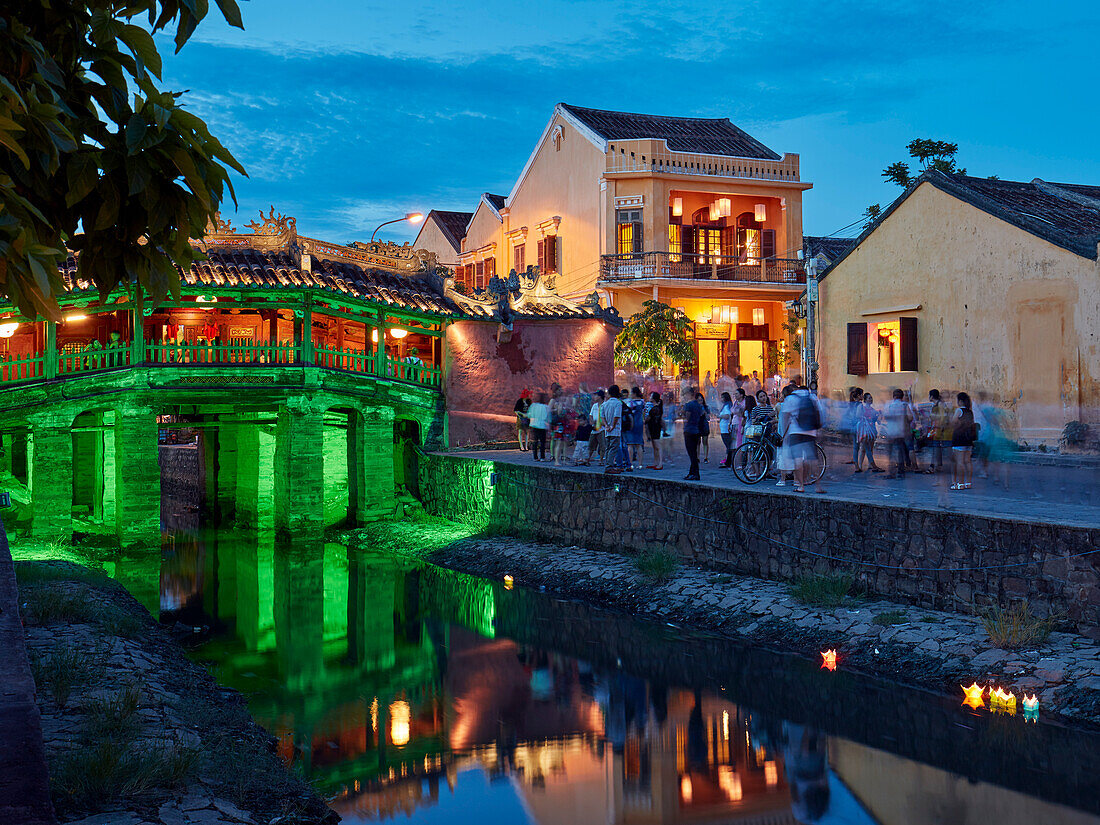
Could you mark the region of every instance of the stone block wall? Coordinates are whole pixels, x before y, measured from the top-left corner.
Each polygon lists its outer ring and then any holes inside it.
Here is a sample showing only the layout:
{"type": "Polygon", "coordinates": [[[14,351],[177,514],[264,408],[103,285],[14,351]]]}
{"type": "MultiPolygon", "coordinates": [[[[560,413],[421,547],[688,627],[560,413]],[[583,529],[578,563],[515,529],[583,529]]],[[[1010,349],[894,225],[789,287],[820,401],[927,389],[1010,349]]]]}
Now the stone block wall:
{"type": "Polygon", "coordinates": [[[609,477],[432,454],[419,460],[420,492],[428,512],[453,520],[502,530],[549,542],[634,552],[653,547],[673,547],[682,558],[715,569],[781,580],[839,570],[856,572],[866,589],[884,597],[926,607],[959,611],[1027,600],[1036,612],[1062,614],[1083,633],[1100,637],[1100,554],[1082,555],[1100,549],[1100,529],[865,504],[815,497],[798,497],[748,490],[727,490],[626,476],[609,477]]]}
{"type": "Polygon", "coordinates": [[[447,361],[444,372],[449,444],[454,446],[516,439],[514,404],[524,389],[548,391],[553,381],[574,392],[582,381],[592,389],[610,384],[613,379],[613,346],[617,330],[598,320],[560,320],[556,321],[516,321],[507,340],[497,340],[499,324],[476,321],[459,321],[447,327],[447,361]]]}

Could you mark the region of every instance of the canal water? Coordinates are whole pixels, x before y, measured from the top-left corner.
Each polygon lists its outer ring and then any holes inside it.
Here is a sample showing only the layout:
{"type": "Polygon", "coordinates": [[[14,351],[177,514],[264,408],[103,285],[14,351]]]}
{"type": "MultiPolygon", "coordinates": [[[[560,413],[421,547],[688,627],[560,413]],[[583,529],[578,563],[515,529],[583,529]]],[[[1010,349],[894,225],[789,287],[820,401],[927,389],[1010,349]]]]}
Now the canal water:
{"type": "Polygon", "coordinates": [[[786,823],[1100,823],[1100,741],[1094,735],[961,706],[956,702],[844,671],[831,672],[803,659],[738,648],[724,641],[566,601],[386,553],[319,541],[287,547],[256,533],[195,529],[170,532],[160,553],[123,556],[108,569],[166,624],[192,628],[193,656],[208,664],[220,682],[244,692],[255,719],[276,737],[281,757],[314,784],[346,822],[483,823],[753,823],[767,825],[786,823]]]}

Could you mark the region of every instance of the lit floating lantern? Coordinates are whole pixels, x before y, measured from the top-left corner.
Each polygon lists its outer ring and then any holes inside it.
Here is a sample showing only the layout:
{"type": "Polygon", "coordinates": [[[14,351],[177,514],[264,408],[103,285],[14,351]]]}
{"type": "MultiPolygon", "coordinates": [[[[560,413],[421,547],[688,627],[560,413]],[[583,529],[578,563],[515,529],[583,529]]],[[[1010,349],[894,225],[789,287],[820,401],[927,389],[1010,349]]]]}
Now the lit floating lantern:
{"type": "Polygon", "coordinates": [[[1001,688],[994,689],[990,688],[991,709],[995,712],[1000,712],[1009,715],[1015,715],[1016,711],[1016,698],[1014,694],[1001,688]]]}
{"type": "MultiPolygon", "coordinates": [[[[985,688],[976,684],[976,682],[969,687],[960,686],[964,692],[965,697],[962,705],[977,709],[984,706],[984,697],[985,688]]],[[[992,700],[992,692],[991,694],[991,702],[992,700]]]]}
{"type": "Polygon", "coordinates": [[[514,578],[511,574],[507,574],[503,577],[503,581],[505,589],[509,590],[513,589],[514,582],[514,578]]]}
{"type": "Polygon", "coordinates": [[[682,801],[687,804],[691,804],[693,797],[693,787],[691,777],[685,774],[681,779],[680,788],[680,793],[682,801]]]}
{"type": "Polygon", "coordinates": [[[390,738],[393,745],[399,747],[407,745],[410,740],[411,707],[407,701],[399,700],[392,703],[389,708],[391,720],[390,729],[390,738]]]}
{"type": "Polygon", "coordinates": [[[1039,702],[1037,695],[1028,696],[1025,694],[1022,698],[1023,714],[1025,722],[1037,722],[1039,702]]]}
{"type": "Polygon", "coordinates": [[[837,666],[837,651],[833,648],[832,650],[822,651],[820,655],[822,656],[823,660],[821,667],[830,671],[835,671],[837,666]]]}

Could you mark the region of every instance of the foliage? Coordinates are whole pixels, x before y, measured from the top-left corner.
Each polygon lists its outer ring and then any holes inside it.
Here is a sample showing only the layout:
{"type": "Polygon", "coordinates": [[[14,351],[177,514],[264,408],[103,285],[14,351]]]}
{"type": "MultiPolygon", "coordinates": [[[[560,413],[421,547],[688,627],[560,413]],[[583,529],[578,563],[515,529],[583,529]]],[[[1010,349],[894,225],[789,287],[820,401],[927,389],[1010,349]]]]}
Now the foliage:
{"type": "Polygon", "coordinates": [[[133,737],[140,730],[141,720],[137,713],[141,700],[141,693],[136,686],[131,685],[111,696],[92,699],[84,707],[85,717],[84,734],[90,741],[99,741],[105,739],[125,740],[133,737]]]}
{"type": "Polygon", "coordinates": [[[905,612],[901,610],[885,611],[877,615],[872,620],[873,624],[881,626],[889,626],[909,623],[905,612]]]}
{"type": "Polygon", "coordinates": [[[199,762],[199,752],[165,741],[152,746],[113,738],[108,738],[71,750],[50,775],[58,808],[62,811],[91,810],[126,799],[146,799],[168,788],[182,786],[194,774],[199,762]]]}
{"type": "Polygon", "coordinates": [[[882,210],[879,203],[874,203],[867,207],[861,217],[865,220],[862,225],[862,229],[867,229],[872,224],[881,216],[882,210]]]}
{"type": "Polygon", "coordinates": [[[1040,617],[1033,614],[1027,602],[1023,601],[1009,608],[995,607],[985,612],[981,616],[983,625],[993,645],[1001,649],[1017,649],[1037,646],[1047,639],[1055,623],[1054,616],[1040,617]]]}
{"type": "Polygon", "coordinates": [[[649,547],[640,551],[634,560],[637,570],[645,577],[657,583],[662,582],[670,578],[679,566],[679,558],[674,551],[666,547],[649,547]]]}
{"type": "Polygon", "coordinates": [[[806,576],[798,579],[791,587],[789,591],[791,595],[802,603],[813,606],[834,608],[844,604],[850,595],[855,595],[854,588],[856,576],[845,573],[806,576]]]}
{"type": "Polygon", "coordinates": [[[49,694],[60,709],[65,707],[74,687],[90,683],[95,677],[95,670],[83,654],[73,647],[61,646],[47,655],[36,657],[31,660],[32,676],[38,689],[49,694]]]}
{"type": "Polygon", "coordinates": [[[642,311],[632,316],[626,323],[616,339],[615,352],[616,364],[621,366],[632,364],[639,370],[659,369],[667,360],[675,364],[690,363],[695,357],[692,335],[693,331],[691,322],[683,311],[654,300],[646,300],[642,311]]]}
{"type": "Polygon", "coordinates": [[[1061,438],[1062,442],[1067,445],[1078,445],[1084,443],[1089,433],[1089,424],[1079,421],[1070,421],[1065,424],[1061,438]]]}
{"type": "MultiPolygon", "coordinates": [[[[208,130],[206,124],[179,104],[180,93],[158,90],[162,62],[152,36],[174,24],[177,53],[209,10],[206,0],[130,0],[126,5],[106,0],[29,0],[11,5],[0,20],[0,288],[25,316],[59,318],[57,296],[63,286],[58,269],[68,249],[77,253],[79,276],[94,282],[104,297],[118,284],[136,281],[156,302],[179,289],[179,269],[199,257],[188,240],[201,234],[218,209],[226,188],[233,194],[227,166],[245,175],[243,168],[208,130]],[[144,28],[132,21],[146,17],[144,28]]],[[[216,0],[229,24],[242,27],[236,0],[216,0]]]]}
{"type": "Polygon", "coordinates": [[[932,168],[948,174],[966,174],[966,168],[956,168],[955,156],[958,151],[958,144],[928,139],[913,139],[907,146],[909,157],[921,164],[918,171],[911,173],[909,164],[903,161],[898,161],[888,166],[883,170],[882,175],[886,180],[905,188],[912,184],[922,172],[932,168]]]}

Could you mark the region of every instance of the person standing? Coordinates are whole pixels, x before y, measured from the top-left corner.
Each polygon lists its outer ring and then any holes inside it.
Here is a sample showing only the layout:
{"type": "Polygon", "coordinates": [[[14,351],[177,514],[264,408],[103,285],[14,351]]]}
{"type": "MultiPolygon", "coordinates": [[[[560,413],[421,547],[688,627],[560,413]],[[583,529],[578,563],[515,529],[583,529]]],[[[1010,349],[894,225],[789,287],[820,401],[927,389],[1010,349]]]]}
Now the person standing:
{"type": "Polygon", "coordinates": [[[956,399],[958,407],[952,420],[952,451],[954,459],[952,490],[971,489],[972,471],[972,448],[978,437],[978,425],[975,420],[970,397],[966,392],[959,392],[956,399]]]}
{"type": "Polygon", "coordinates": [[[862,461],[865,456],[868,460],[868,469],[872,472],[882,472],[881,468],[876,465],[874,458],[874,447],[878,432],[878,425],[881,415],[873,406],[873,396],[869,393],[864,393],[857,426],[857,435],[859,442],[859,449],[856,466],[854,472],[858,473],[862,472],[862,461]]]}
{"type": "Polygon", "coordinates": [[[731,421],[734,437],[734,449],[740,447],[743,442],[745,419],[748,400],[743,388],[738,387],[733,396],[733,413],[731,421]]]}
{"type": "Polygon", "coordinates": [[[721,406],[718,416],[719,432],[726,450],[726,457],[718,466],[724,469],[732,468],[732,460],[734,448],[734,426],[733,421],[735,414],[734,403],[730,393],[724,391],[721,395],[721,406]]]}
{"type": "Polygon", "coordinates": [[[620,453],[621,444],[623,407],[620,397],[620,390],[618,386],[613,384],[608,389],[609,398],[601,405],[601,414],[604,427],[604,437],[606,461],[605,473],[621,473],[623,469],[620,453]]]}
{"type": "Polygon", "coordinates": [[[537,400],[531,404],[528,410],[529,425],[533,440],[534,461],[546,461],[547,432],[550,425],[550,409],[548,404],[549,396],[544,391],[537,395],[537,400]]]}
{"type": "Polygon", "coordinates": [[[678,415],[678,406],[673,390],[667,389],[662,399],[664,419],[663,423],[662,436],[663,441],[662,460],[672,462],[674,458],[675,428],[678,415]]]}
{"type": "Polygon", "coordinates": [[[788,438],[788,432],[791,426],[792,405],[788,400],[794,390],[793,386],[789,385],[780,393],[781,397],[775,408],[776,424],[779,442],[776,452],[776,468],[778,476],[776,487],[786,486],[787,479],[791,478],[793,484],[795,465],[793,454],[790,449],[790,442],[788,438]]]}
{"type": "Polygon", "coordinates": [[[885,477],[891,479],[904,478],[907,460],[906,438],[912,427],[912,417],[909,406],[905,403],[903,390],[895,388],[892,393],[892,399],[887,405],[884,411],[885,431],[888,447],[888,465],[891,469],[885,477]]]}
{"type": "Polygon", "coordinates": [[[940,473],[943,464],[945,455],[950,461],[951,455],[952,410],[943,399],[938,389],[932,389],[929,393],[929,399],[931,406],[929,413],[931,421],[929,437],[932,443],[934,460],[933,472],[940,473]]]}
{"type": "Polygon", "coordinates": [[[846,463],[857,465],[859,449],[858,425],[864,392],[862,388],[852,387],[849,392],[848,405],[842,420],[842,430],[850,435],[852,446],[852,460],[846,463]]]}
{"type": "Polygon", "coordinates": [[[754,370],[751,374],[751,376],[746,386],[748,390],[748,394],[756,398],[758,394],[763,388],[759,376],[758,371],[754,370]]]}
{"type": "Polygon", "coordinates": [[[702,459],[703,463],[709,463],[709,439],[711,432],[710,423],[711,411],[706,399],[705,393],[697,392],[695,398],[703,406],[703,417],[701,422],[700,437],[700,443],[702,450],[702,459]]]}
{"type": "Polygon", "coordinates": [[[590,440],[592,432],[592,428],[587,415],[582,413],[579,417],[578,424],[575,435],[575,446],[572,461],[574,465],[581,466],[588,466],[590,462],[589,458],[590,452],[590,440]]]}
{"type": "Polygon", "coordinates": [[[687,480],[700,480],[699,471],[699,449],[701,434],[705,419],[704,407],[700,402],[701,394],[696,394],[694,398],[689,394],[684,395],[681,413],[683,422],[684,443],[690,462],[688,474],[683,478],[687,480]]]}
{"type": "Polygon", "coordinates": [[[604,464],[605,441],[604,424],[602,416],[602,406],[607,397],[603,389],[598,389],[595,395],[594,400],[589,412],[589,420],[593,428],[590,440],[589,461],[594,457],[599,465],[604,464]]]}
{"type": "Polygon", "coordinates": [[[644,411],[645,404],[641,388],[634,385],[629,398],[625,403],[629,406],[631,427],[629,433],[624,432],[624,439],[630,450],[630,466],[642,466],[642,460],[644,456],[645,420],[644,411]]]}
{"type": "Polygon", "coordinates": [[[531,405],[531,391],[528,389],[524,389],[513,407],[516,415],[519,446],[520,451],[527,451],[529,447],[530,436],[528,412],[531,405]]]}
{"type": "Polygon", "coordinates": [[[662,440],[664,428],[664,407],[660,393],[653,391],[650,396],[650,400],[645,413],[645,425],[653,449],[654,457],[653,464],[647,468],[657,470],[663,469],[662,448],[662,440]]]}

